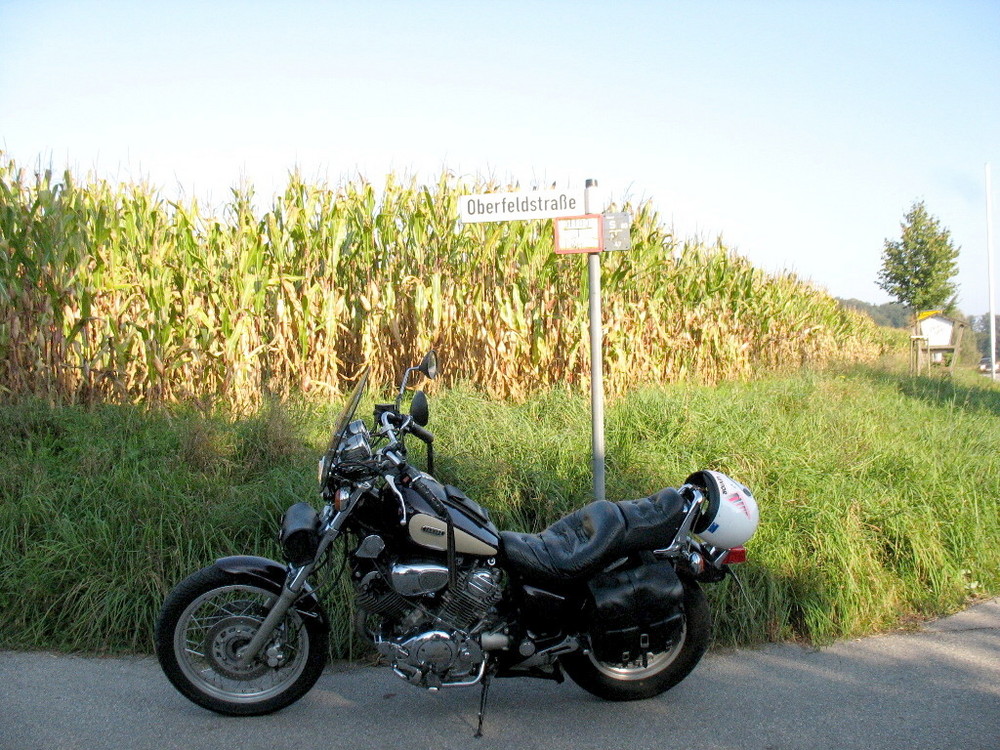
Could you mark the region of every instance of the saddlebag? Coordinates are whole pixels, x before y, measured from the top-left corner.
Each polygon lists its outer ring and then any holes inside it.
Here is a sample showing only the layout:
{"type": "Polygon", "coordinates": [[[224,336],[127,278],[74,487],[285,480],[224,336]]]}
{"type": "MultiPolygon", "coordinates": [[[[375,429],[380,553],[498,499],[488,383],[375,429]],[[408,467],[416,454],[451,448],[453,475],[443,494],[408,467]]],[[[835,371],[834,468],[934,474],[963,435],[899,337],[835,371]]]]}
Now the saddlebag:
{"type": "Polygon", "coordinates": [[[683,622],[683,585],[669,562],[655,561],[641,566],[601,574],[588,583],[594,602],[589,631],[593,654],[599,661],[611,664],[622,664],[642,658],[645,654],[665,651],[680,633],[683,622]]]}

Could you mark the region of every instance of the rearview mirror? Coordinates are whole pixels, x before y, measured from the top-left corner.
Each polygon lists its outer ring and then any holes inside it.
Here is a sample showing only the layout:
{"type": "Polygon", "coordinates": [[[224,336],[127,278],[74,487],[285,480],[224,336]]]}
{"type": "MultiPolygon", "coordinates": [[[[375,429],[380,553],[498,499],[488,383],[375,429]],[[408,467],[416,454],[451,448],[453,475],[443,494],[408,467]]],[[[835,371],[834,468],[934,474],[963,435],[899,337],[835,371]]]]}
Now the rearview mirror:
{"type": "Polygon", "coordinates": [[[410,413],[414,421],[423,428],[429,423],[429,405],[426,395],[422,389],[415,393],[410,406],[410,413]]]}
{"type": "Polygon", "coordinates": [[[415,371],[420,372],[430,379],[435,379],[437,375],[437,360],[435,350],[430,350],[424,357],[421,362],[417,367],[411,367],[405,370],[395,404],[396,410],[398,413],[403,395],[409,381],[410,374],[415,371]]]}
{"type": "Polygon", "coordinates": [[[437,376],[437,372],[438,366],[436,354],[434,350],[429,350],[416,369],[429,378],[434,380],[437,376]]]}

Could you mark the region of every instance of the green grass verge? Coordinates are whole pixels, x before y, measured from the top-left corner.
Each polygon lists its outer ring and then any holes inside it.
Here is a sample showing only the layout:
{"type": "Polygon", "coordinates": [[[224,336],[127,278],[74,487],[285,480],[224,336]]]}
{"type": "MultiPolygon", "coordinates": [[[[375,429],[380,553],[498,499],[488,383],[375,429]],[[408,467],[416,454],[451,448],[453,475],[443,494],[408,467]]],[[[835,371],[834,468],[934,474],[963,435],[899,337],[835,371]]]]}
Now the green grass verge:
{"type": "MultiPolygon", "coordinates": [[[[761,506],[762,526],[748,545],[751,561],[740,568],[743,591],[731,581],[709,587],[720,645],[742,645],[794,638],[816,643],[883,630],[958,608],[971,597],[1000,594],[1000,390],[984,378],[913,378],[857,367],[838,374],[801,373],[796,376],[706,387],[679,385],[637,391],[609,405],[607,417],[608,496],[613,499],[638,497],[678,483],[697,468],[712,467],[739,478],[754,490],[761,506]]],[[[205,416],[184,408],[151,411],[117,406],[54,409],[37,402],[0,406],[0,648],[40,648],[100,652],[151,651],[154,616],[168,590],[180,579],[219,556],[233,554],[278,555],[274,538],[280,512],[292,502],[315,498],[315,464],[337,405],[288,404],[271,406],[249,417],[205,416]]],[[[556,389],[519,404],[498,403],[464,387],[431,395],[439,475],[492,509],[500,527],[537,530],[589,500],[589,403],[585,396],[556,389]]],[[[347,624],[348,592],[337,585],[329,597],[336,656],[358,655],[347,624]]]]}

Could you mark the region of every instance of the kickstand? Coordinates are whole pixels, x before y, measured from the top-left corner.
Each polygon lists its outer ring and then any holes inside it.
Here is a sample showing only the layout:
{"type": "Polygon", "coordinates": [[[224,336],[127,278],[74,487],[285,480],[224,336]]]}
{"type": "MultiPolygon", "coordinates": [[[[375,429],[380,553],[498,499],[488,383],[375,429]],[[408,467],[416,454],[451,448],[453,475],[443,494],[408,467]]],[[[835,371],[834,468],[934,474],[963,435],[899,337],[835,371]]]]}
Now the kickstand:
{"type": "Polygon", "coordinates": [[[488,672],[483,677],[481,685],[482,685],[477,731],[474,736],[476,738],[482,738],[484,733],[482,733],[489,688],[492,677],[492,673],[488,672]]]}

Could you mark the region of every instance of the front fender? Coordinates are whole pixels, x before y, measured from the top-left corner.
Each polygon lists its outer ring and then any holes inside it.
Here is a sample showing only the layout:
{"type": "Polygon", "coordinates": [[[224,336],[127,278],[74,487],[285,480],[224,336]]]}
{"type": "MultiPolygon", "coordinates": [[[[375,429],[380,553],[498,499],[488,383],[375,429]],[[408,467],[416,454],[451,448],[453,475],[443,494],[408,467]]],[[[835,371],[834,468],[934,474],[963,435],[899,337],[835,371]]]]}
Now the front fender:
{"type": "MultiPolygon", "coordinates": [[[[285,565],[270,559],[254,556],[231,556],[216,560],[212,567],[236,577],[242,582],[260,586],[276,594],[280,594],[287,577],[288,570],[285,565]]],[[[292,605],[301,616],[321,625],[327,633],[330,629],[330,624],[326,613],[315,594],[307,587],[306,592],[292,605]]]]}

